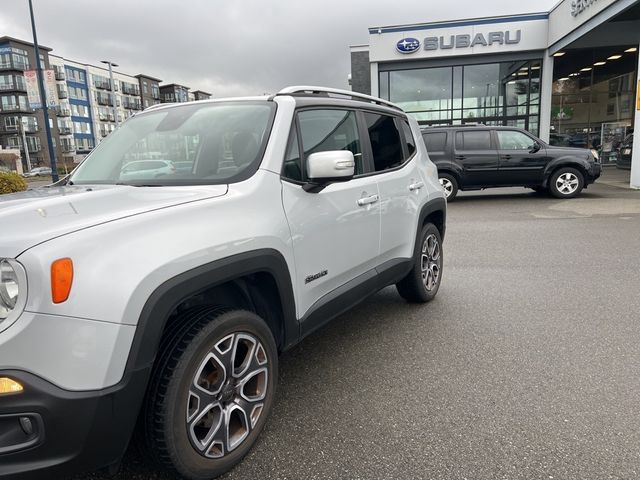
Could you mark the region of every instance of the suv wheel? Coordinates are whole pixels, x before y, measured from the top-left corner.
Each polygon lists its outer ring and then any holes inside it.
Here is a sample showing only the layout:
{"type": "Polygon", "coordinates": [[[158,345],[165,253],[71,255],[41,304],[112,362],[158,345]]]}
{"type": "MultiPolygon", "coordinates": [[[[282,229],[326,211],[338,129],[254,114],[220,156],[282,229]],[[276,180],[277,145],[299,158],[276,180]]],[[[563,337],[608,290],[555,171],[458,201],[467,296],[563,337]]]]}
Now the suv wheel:
{"type": "Polygon", "coordinates": [[[145,442],[150,453],[163,465],[172,469],[184,478],[195,480],[211,479],[229,470],[245,456],[256,441],[270,412],[275,394],[277,375],[277,349],[271,331],[263,320],[252,312],[237,310],[228,311],[219,307],[197,307],[184,313],[176,324],[184,327],[174,328],[164,345],[149,389],[145,408],[144,427],[145,442]]]}
{"type": "Polygon", "coordinates": [[[441,173],[439,176],[439,181],[442,186],[444,190],[446,199],[449,201],[453,200],[456,196],[458,192],[458,183],[455,177],[449,174],[441,173]]]}
{"type": "Polygon", "coordinates": [[[578,195],[584,187],[584,179],[582,173],[576,169],[568,167],[564,168],[561,168],[554,172],[549,181],[549,190],[552,195],[557,198],[572,198],[578,195]]]}
{"type": "Polygon", "coordinates": [[[406,277],[395,285],[400,295],[409,302],[420,303],[431,301],[436,295],[440,285],[442,277],[443,256],[441,235],[438,229],[433,224],[429,223],[423,227],[420,237],[419,246],[414,257],[414,265],[412,269],[406,277]]]}

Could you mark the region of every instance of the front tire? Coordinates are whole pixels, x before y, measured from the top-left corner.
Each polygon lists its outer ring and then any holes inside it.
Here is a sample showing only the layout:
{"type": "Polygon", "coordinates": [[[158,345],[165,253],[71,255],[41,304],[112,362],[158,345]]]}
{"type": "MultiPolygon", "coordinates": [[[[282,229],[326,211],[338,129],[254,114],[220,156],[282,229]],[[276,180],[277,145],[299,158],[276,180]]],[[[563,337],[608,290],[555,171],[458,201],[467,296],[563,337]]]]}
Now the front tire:
{"type": "Polygon", "coordinates": [[[565,167],[559,169],[552,174],[550,178],[548,187],[550,192],[554,197],[564,199],[573,198],[581,192],[584,186],[584,178],[581,172],[574,168],[569,167],[565,167]]]}
{"type": "Polygon", "coordinates": [[[185,327],[175,329],[162,346],[158,362],[147,396],[144,414],[144,435],[147,449],[161,465],[190,480],[202,480],[214,478],[228,471],[246,455],[256,441],[264,426],[274,401],[278,366],[277,350],[272,333],[264,321],[252,312],[240,310],[228,310],[218,307],[196,307],[183,314],[177,323],[185,327]]]}
{"type": "Polygon", "coordinates": [[[442,277],[443,256],[441,235],[435,224],[427,223],[422,229],[414,258],[414,264],[412,269],[406,277],[396,284],[397,291],[403,298],[409,302],[416,303],[423,303],[431,301],[436,295],[440,285],[442,277]]]}

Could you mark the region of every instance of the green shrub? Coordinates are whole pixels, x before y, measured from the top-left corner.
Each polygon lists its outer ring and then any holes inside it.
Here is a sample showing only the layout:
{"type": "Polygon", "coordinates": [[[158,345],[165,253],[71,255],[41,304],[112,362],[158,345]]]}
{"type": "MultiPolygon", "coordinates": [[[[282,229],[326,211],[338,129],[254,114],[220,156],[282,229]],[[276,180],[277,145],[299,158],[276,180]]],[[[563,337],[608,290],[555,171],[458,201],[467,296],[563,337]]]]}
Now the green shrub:
{"type": "Polygon", "coordinates": [[[0,194],[12,193],[19,192],[23,191],[27,189],[27,184],[25,180],[18,174],[14,172],[0,172],[0,194]]]}

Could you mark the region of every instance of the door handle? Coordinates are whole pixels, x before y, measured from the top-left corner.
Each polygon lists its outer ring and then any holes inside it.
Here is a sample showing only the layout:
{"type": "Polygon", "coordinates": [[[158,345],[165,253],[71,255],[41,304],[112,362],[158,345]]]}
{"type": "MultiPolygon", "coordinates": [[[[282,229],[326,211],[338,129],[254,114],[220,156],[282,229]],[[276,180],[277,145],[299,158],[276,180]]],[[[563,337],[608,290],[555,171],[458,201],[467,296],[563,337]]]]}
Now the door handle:
{"type": "Polygon", "coordinates": [[[464,160],[466,157],[463,155],[456,155],[455,158],[459,160],[464,160]]]}
{"type": "Polygon", "coordinates": [[[357,201],[358,206],[364,206],[375,203],[379,200],[379,196],[376,194],[370,196],[361,198],[357,201]]]}
{"type": "Polygon", "coordinates": [[[511,155],[507,154],[508,155],[503,155],[503,159],[508,160],[509,160],[513,157],[511,155]]]}
{"type": "Polygon", "coordinates": [[[409,185],[409,190],[411,191],[415,191],[421,189],[424,185],[425,184],[421,181],[409,185]]]}

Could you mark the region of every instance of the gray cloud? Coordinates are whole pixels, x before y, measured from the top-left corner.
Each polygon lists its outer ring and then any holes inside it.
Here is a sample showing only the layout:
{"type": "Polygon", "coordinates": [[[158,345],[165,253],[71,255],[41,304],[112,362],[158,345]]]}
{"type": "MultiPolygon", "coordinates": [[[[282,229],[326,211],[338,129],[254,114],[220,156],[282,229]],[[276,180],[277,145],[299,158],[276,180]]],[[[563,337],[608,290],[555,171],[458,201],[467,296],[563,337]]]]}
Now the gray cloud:
{"type": "MultiPolygon", "coordinates": [[[[111,0],[107,2],[94,0],[34,0],[39,42],[54,49],[53,53],[74,60],[96,64],[104,58],[119,63],[122,71],[130,74],[145,73],[172,83],[181,83],[193,88],[211,92],[217,97],[273,92],[292,84],[311,84],[346,88],[349,70],[349,45],[367,43],[367,27],[400,24],[543,11],[553,6],[556,0],[539,0],[531,10],[512,0],[489,0],[482,2],[463,0],[436,2],[432,0],[373,1],[359,0],[280,0],[273,2],[242,0],[227,2],[216,0],[111,0]]],[[[27,0],[0,0],[0,34],[31,40],[27,0]]]]}

